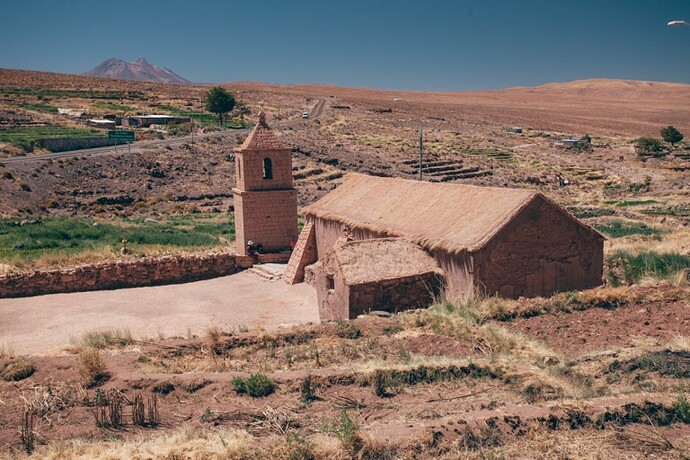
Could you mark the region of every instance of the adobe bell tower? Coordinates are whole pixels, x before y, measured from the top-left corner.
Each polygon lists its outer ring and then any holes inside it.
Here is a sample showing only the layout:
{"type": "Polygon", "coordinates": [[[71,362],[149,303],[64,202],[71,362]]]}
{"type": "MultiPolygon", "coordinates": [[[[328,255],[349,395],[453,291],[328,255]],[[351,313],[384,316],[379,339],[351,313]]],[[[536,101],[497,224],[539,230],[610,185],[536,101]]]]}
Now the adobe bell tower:
{"type": "Polygon", "coordinates": [[[297,192],[293,186],[291,149],[273,134],[266,122],[264,111],[259,112],[259,121],[242,145],[234,149],[236,166],[236,186],[233,190],[235,217],[237,253],[244,254],[247,242],[251,240],[256,244],[261,244],[268,253],[290,248],[291,241],[297,239],[297,192]]]}

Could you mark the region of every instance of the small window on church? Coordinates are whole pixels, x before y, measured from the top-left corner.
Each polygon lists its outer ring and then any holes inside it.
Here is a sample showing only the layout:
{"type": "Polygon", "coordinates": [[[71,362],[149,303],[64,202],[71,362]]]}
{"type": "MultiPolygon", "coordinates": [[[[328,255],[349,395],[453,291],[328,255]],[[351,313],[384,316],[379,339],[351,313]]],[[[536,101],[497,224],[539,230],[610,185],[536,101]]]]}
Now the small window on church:
{"type": "Polygon", "coordinates": [[[236,166],[238,173],[238,178],[241,179],[242,177],[242,173],[241,164],[238,157],[237,159],[236,157],[236,166]]]}
{"type": "Polygon", "coordinates": [[[335,288],[334,277],[331,275],[326,275],[326,287],[329,291],[330,290],[335,288]]]}
{"type": "Polygon", "coordinates": [[[263,179],[273,179],[272,168],[272,162],[270,158],[264,158],[263,163],[263,179]]]}

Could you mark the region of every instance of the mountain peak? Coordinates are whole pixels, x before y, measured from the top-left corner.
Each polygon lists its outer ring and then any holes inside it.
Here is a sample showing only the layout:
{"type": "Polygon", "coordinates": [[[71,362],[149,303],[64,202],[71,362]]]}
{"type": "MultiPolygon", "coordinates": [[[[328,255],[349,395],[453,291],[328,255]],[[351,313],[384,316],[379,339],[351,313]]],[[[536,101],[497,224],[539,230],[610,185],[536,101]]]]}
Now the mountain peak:
{"type": "Polygon", "coordinates": [[[112,58],[108,59],[96,67],[82,75],[104,78],[124,80],[145,81],[161,83],[187,84],[191,83],[167,68],[162,68],[152,64],[142,57],[129,63],[117,58],[112,58]]]}

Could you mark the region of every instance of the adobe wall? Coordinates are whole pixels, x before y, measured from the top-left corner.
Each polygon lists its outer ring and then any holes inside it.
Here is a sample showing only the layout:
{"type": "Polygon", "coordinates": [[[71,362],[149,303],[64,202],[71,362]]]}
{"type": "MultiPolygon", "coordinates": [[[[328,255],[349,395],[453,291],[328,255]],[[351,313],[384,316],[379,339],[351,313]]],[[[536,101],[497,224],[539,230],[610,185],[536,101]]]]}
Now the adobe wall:
{"type": "Polygon", "coordinates": [[[534,201],[482,250],[475,254],[475,276],[479,286],[484,286],[486,292],[508,298],[546,296],[559,292],[592,288],[602,284],[603,262],[603,239],[587,228],[577,224],[561,210],[539,198],[534,201]]]}
{"type": "Polygon", "coordinates": [[[0,277],[0,298],[21,297],[57,293],[75,292],[182,283],[233,274],[252,265],[252,258],[228,253],[217,253],[219,254],[168,256],[160,258],[148,258],[129,261],[108,262],[58,270],[38,271],[9,275],[0,277]]]}
{"type": "MultiPolygon", "coordinates": [[[[321,260],[335,244],[337,240],[345,235],[343,224],[333,221],[308,216],[306,221],[314,223],[316,238],[317,259],[321,260]]],[[[394,236],[400,235],[391,235],[356,229],[351,231],[351,235],[354,240],[364,240],[394,236]]]]}
{"type": "Polygon", "coordinates": [[[445,286],[446,294],[453,298],[458,298],[471,291],[475,288],[473,261],[472,255],[468,253],[458,254],[450,254],[444,251],[437,250],[432,252],[432,255],[443,271],[445,276],[446,282],[445,286]]]}
{"type": "Polygon", "coordinates": [[[293,189],[287,190],[263,191],[257,192],[243,191],[233,188],[234,196],[235,215],[236,247],[238,253],[244,254],[247,241],[251,240],[256,244],[262,244],[266,251],[277,251],[290,248],[290,244],[293,239],[297,241],[297,191],[293,189]]]}
{"type": "Polygon", "coordinates": [[[393,313],[414,308],[424,308],[432,304],[441,290],[442,284],[441,278],[433,273],[389,280],[384,280],[371,283],[349,286],[349,318],[354,320],[358,315],[378,310],[387,311],[393,313]]]}
{"type": "Polygon", "coordinates": [[[236,188],[249,191],[272,190],[279,190],[292,188],[293,181],[292,174],[292,159],[291,150],[276,150],[256,151],[252,150],[236,152],[236,188]],[[265,158],[270,158],[272,165],[272,179],[263,179],[263,163],[265,158]]]}

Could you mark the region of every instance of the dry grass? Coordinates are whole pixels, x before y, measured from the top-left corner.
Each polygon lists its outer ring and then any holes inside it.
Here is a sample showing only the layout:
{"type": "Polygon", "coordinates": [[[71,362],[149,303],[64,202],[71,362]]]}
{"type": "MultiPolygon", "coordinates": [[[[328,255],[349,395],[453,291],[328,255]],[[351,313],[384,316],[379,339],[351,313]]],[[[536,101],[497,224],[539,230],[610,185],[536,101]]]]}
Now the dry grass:
{"type": "Polygon", "coordinates": [[[77,368],[80,376],[85,379],[87,386],[95,386],[110,378],[105,364],[98,349],[88,348],[80,352],[77,359],[77,368]]]}
{"type": "Polygon", "coordinates": [[[94,348],[97,349],[103,349],[116,347],[121,348],[134,343],[130,329],[108,329],[104,330],[90,331],[86,333],[78,340],[70,339],[71,345],[94,348]]]}
{"type": "Polygon", "coordinates": [[[8,358],[12,358],[15,354],[15,350],[10,335],[10,337],[4,336],[0,338],[0,359],[8,358]]]}

